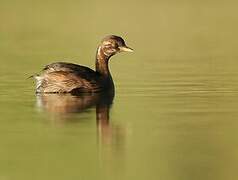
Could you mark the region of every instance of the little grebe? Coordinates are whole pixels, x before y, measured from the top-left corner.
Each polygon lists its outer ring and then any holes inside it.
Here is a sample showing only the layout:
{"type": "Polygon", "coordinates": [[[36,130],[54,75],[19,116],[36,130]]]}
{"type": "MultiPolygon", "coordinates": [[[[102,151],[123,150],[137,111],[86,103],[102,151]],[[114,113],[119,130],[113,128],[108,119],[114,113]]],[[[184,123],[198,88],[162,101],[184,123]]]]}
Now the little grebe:
{"type": "Polygon", "coordinates": [[[72,93],[91,92],[95,92],[109,90],[114,90],[114,86],[112,78],[109,69],[108,64],[110,57],[120,52],[134,52],[131,48],[127,47],[124,40],[120,37],[111,35],[104,38],[99,46],[97,50],[96,59],[96,71],[93,70],[87,67],[75,64],[63,62],[58,62],[50,64],[45,66],[41,74],[33,77],[36,79],[36,93],[72,93]]]}

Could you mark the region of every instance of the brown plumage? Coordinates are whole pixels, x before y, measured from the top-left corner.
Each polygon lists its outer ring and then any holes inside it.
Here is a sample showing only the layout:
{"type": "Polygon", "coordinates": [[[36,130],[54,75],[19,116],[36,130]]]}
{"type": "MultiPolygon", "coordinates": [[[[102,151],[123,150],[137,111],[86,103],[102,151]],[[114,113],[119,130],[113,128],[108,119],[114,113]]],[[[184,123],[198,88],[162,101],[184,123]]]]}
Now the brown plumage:
{"type": "Polygon", "coordinates": [[[109,69],[108,64],[110,57],[120,52],[130,52],[134,51],[131,48],[127,47],[124,41],[121,37],[111,35],[104,38],[99,46],[97,50],[96,59],[96,71],[93,70],[87,67],[75,64],[63,62],[58,62],[46,65],[41,74],[33,77],[36,79],[36,93],[72,93],[91,92],[95,92],[109,90],[113,90],[114,86],[112,78],[109,69]]]}

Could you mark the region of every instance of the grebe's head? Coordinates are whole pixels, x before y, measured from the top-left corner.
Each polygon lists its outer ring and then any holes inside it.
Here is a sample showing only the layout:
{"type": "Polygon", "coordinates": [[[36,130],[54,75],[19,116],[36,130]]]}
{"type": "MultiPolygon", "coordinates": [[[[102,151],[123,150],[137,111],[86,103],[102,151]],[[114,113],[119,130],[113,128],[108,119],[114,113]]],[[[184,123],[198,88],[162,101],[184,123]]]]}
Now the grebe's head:
{"type": "Polygon", "coordinates": [[[108,35],[110,36],[106,36],[102,41],[100,46],[99,47],[101,52],[102,52],[108,57],[110,57],[120,52],[133,52],[133,49],[129,47],[125,44],[125,42],[121,37],[113,35],[108,35]]]}

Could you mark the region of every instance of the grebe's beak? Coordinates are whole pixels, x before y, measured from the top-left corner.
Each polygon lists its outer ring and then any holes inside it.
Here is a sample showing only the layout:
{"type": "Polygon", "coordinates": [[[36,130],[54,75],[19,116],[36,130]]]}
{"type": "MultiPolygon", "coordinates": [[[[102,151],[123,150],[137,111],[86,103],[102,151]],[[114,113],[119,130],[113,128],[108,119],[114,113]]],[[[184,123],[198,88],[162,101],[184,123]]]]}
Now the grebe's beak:
{"type": "Polygon", "coordinates": [[[120,51],[123,52],[133,52],[133,49],[129,47],[125,46],[123,46],[119,47],[120,51]]]}

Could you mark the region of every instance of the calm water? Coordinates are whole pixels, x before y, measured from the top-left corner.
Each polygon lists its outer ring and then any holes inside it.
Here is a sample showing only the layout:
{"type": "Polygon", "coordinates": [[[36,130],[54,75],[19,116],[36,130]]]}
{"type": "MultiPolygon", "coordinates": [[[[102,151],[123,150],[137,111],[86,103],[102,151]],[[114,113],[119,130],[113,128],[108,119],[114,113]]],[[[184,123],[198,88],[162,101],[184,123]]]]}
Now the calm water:
{"type": "Polygon", "coordinates": [[[33,1],[29,0],[17,1],[0,0],[0,63],[0,180],[52,180],[75,179],[142,180],[146,179],[183,180],[208,180],[212,179],[225,180],[237,178],[238,152],[237,130],[238,126],[238,52],[237,23],[238,15],[236,2],[208,1],[151,1],[123,1],[119,2],[107,1],[100,2],[92,1],[33,1]],[[34,83],[27,77],[40,70],[43,65],[58,60],[68,61],[94,67],[95,50],[101,38],[108,34],[117,34],[123,36],[131,47],[135,49],[135,53],[125,53],[113,57],[110,64],[116,87],[116,94],[111,106],[108,97],[101,99],[96,96],[77,97],[68,95],[36,96],[34,92],[34,83]]]}

